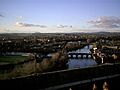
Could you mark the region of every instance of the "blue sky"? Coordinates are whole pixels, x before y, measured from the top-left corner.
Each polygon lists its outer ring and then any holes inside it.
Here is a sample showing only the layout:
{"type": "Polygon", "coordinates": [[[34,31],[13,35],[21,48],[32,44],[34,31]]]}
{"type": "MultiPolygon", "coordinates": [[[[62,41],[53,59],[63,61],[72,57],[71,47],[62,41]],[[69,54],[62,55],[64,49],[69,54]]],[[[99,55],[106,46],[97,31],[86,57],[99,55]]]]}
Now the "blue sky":
{"type": "Polygon", "coordinates": [[[43,33],[52,32],[77,32],[92,32],[101,31],[120,32],[120,10],[119,12],[120,4],[120,0],[0,0],[0,33],[7,32],[11,33],[14,32],[39,32],[43,33]]]}

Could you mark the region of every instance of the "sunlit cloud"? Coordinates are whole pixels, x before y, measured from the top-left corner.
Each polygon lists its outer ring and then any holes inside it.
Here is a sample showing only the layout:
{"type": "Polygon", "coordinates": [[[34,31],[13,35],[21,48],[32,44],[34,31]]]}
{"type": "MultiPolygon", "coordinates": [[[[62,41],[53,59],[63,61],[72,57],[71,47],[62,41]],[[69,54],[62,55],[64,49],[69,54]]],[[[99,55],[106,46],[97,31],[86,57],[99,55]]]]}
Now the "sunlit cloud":
{"type": "Polygon", "coordinates": [[[19,16],[20,19],[24,18],[22,17],[24,16],[19,16]]]}
{"type": "Polygon", "coordinates": [[[100,17],[95,20],[92,20],[88,22],[94,26],[94,27],[101,28],[119,28],[120,26],[120,18],[112,16],[104,16],[100,17]]]}
{"type": "Polygon", "coordinates": [[[57,25],[57,28],[72,28],[71,24],[70,26],[68,25],[67,25],[57,25]]]}
{"type": "Polygon", "coordinates": [[[48,26],[44,25],[31,24],[26,23],[16,22],[16,24],[15,25],[19,27],[35,27],[46,28],[48,26]]]}
{"type": "Polygon", "coordinates": [[[10,30],[2,28],[0,28],[0,33],[9,33],[10,31],[10,30]]]}

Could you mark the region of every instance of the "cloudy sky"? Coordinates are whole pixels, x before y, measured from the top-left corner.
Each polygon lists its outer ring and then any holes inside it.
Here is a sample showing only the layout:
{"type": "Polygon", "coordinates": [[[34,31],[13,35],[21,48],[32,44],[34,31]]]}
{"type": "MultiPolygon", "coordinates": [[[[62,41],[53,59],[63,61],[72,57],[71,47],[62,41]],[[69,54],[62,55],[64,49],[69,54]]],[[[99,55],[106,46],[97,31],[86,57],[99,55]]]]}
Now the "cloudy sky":
{"type": "Polygon", "coordinates": [[[70,33],[71,32],[96,32],[103,31],[116,32],[120,32],[120,0],[0,0],[0,33],[19,33],[23,32],[26,33],[36,32],[47,33],[66,32],[70,33]]]}

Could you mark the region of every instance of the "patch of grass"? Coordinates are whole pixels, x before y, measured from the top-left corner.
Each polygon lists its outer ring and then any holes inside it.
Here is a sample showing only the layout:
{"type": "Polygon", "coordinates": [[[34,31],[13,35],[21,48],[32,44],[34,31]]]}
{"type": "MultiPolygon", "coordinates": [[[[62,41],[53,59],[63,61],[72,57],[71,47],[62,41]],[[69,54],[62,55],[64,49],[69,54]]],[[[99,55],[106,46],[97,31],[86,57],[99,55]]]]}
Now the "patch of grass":
{"type": "Polygon", "coordinates": [[[0,56],[0,63],[4,63],[2,64],[7,63],[15,63],[22,62],[29,59],[28,58],[27,56],[0,56]]]}

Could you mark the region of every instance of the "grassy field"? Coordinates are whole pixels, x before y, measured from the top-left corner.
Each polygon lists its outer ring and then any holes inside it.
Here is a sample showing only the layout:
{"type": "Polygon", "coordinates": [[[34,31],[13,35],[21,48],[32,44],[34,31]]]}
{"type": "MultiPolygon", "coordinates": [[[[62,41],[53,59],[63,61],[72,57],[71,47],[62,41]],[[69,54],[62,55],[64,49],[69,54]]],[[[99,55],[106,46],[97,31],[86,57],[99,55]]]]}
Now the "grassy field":
{"type": "Polygon", "coordinates": [[[13,63],[22,62],[28,59],[28,57],[26,56],[0,56],[0,64],[5,63],[13,63]]]}

